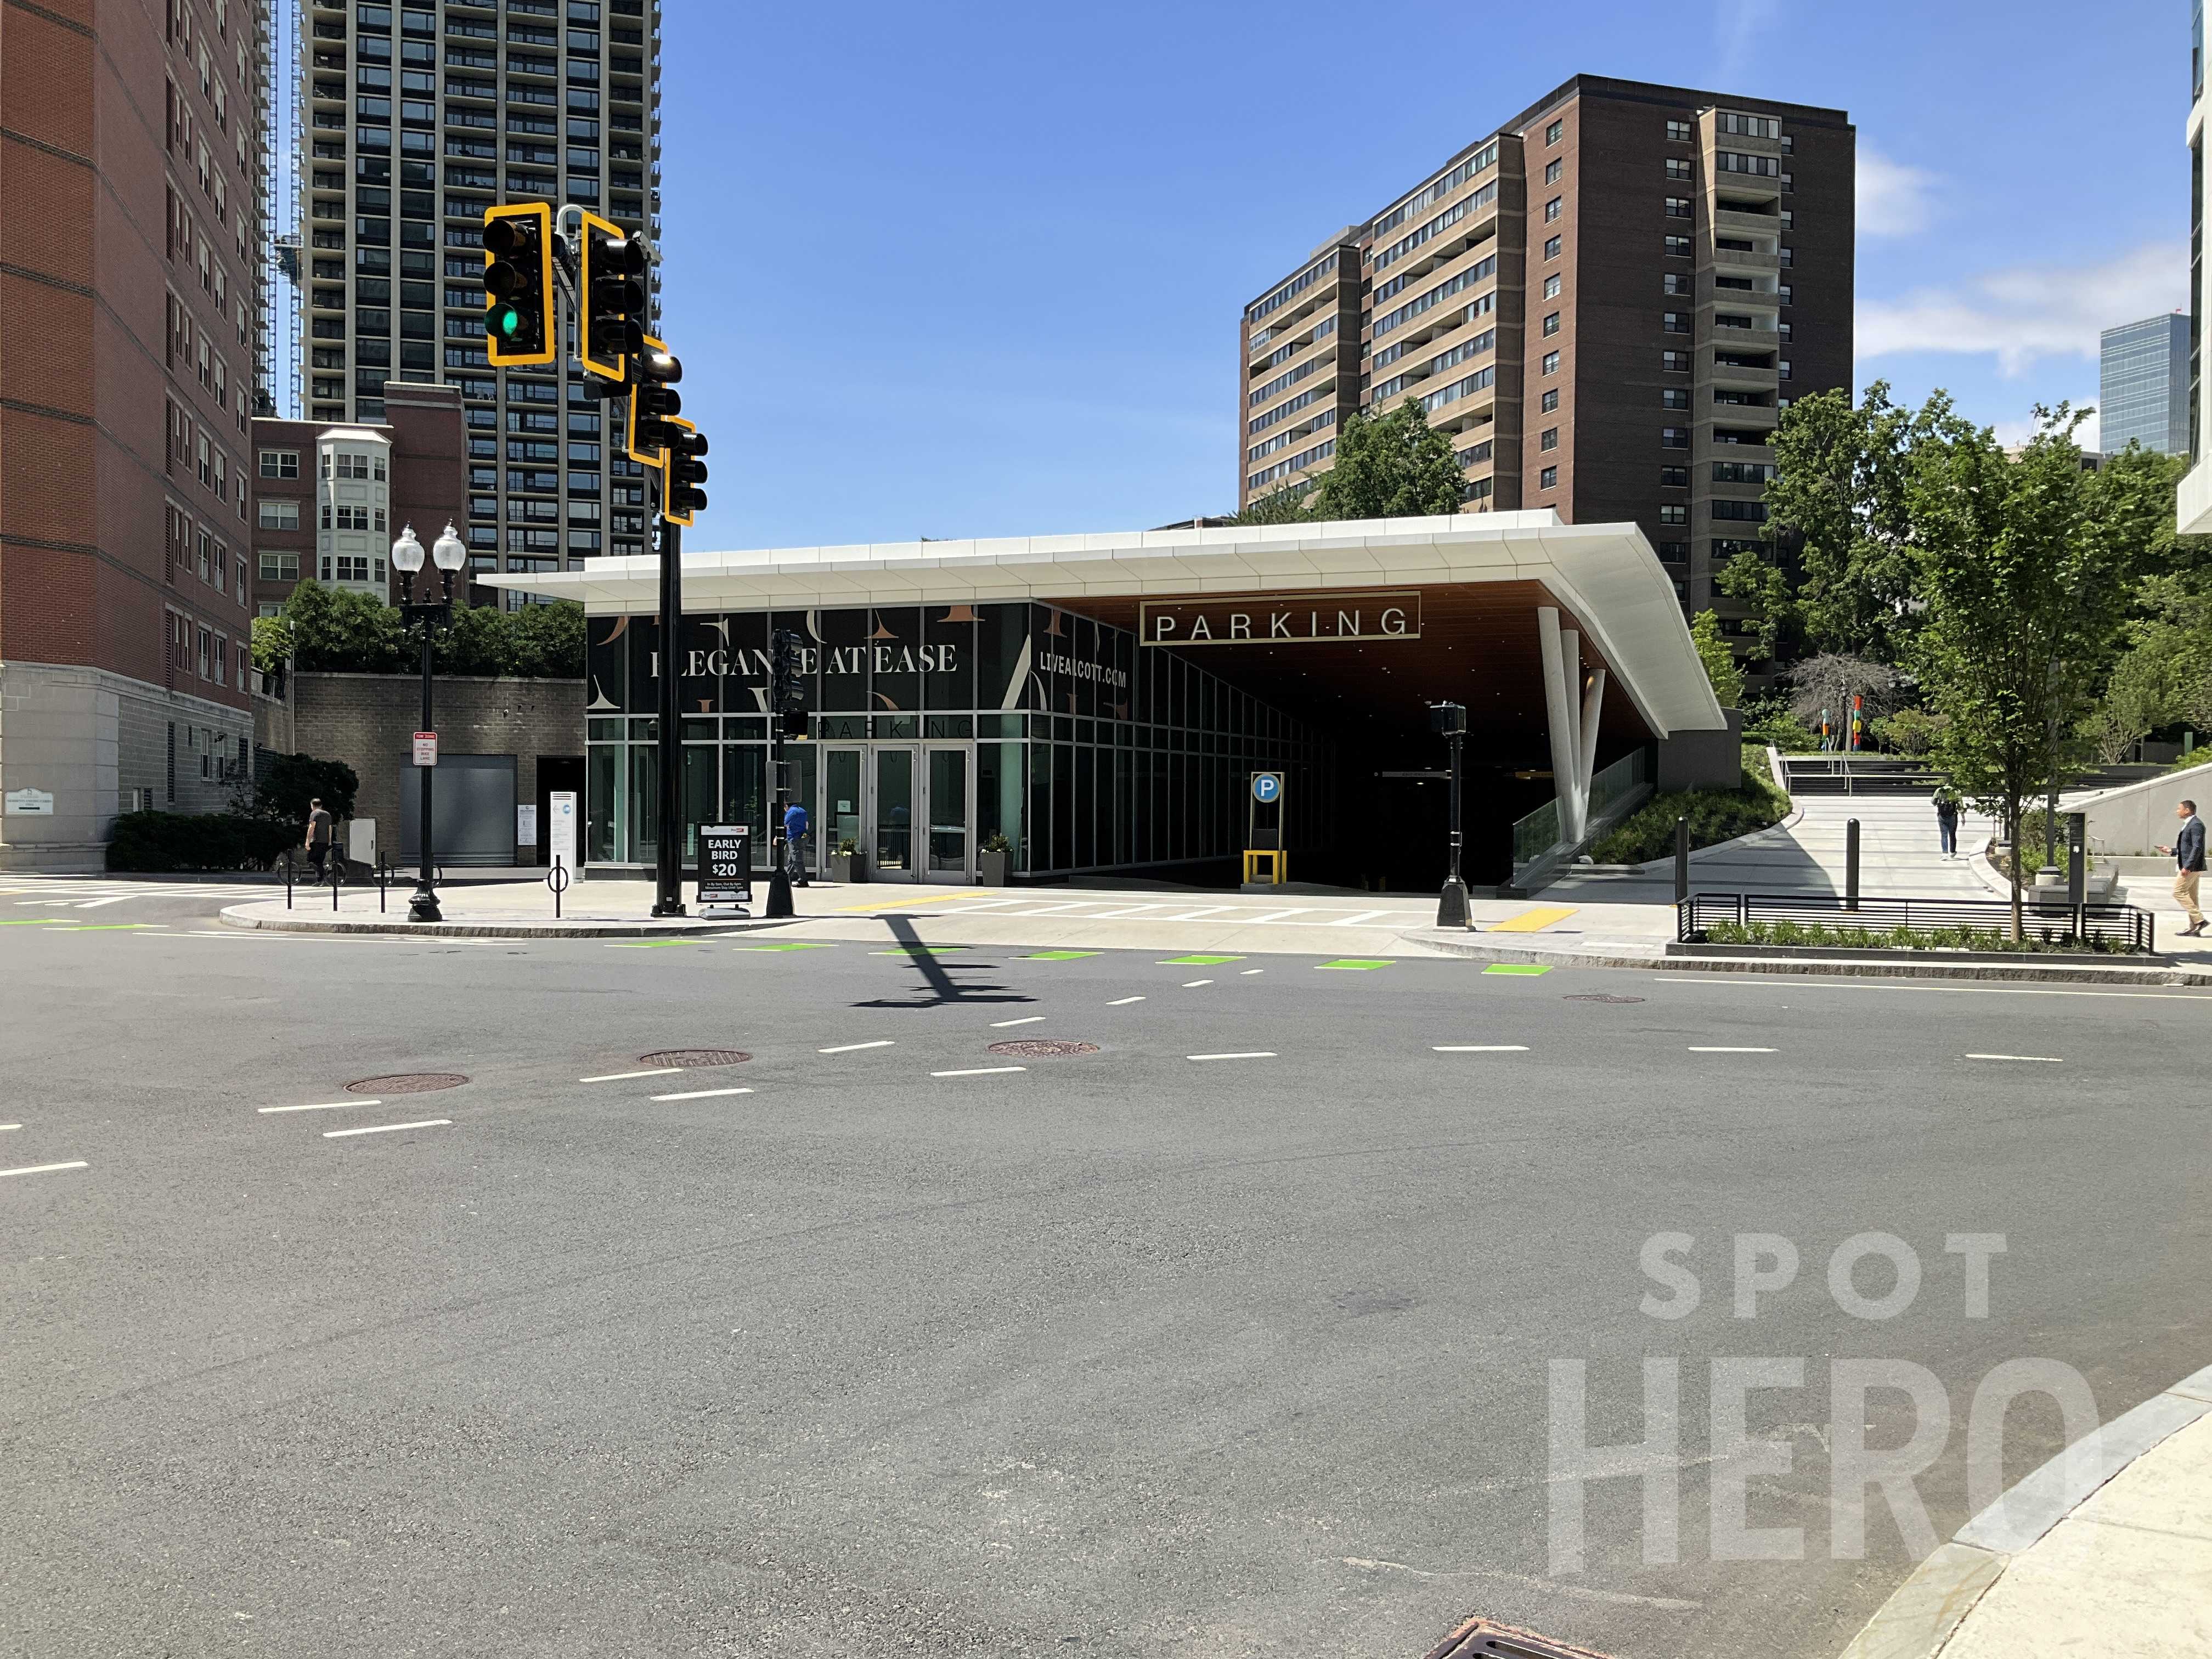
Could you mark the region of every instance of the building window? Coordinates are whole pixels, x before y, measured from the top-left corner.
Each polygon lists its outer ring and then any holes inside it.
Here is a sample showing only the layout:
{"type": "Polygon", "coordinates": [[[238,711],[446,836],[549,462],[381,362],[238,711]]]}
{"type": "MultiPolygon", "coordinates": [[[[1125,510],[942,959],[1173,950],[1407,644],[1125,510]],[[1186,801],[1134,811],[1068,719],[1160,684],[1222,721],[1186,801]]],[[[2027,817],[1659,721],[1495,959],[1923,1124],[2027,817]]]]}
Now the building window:
{"type": "Polygon", "coordinates": [[[1562,240],[1560,236],[1555,234],[1547,239],[1544,245],[1544,257],[1547,260],[1559,257],[1561,252],[1562,240]]]}
{"type": "Polygon", "coordinates": [[[1670,410],[1687,410],[1690,406],[1690,393],[1686,388],[1662,388],[1662,407],[1670,410]]]}
{"type": "Polygon", "coordinates": [[[1668,119],[1666,124],[1667,138],[1669,142],[1689,143],[1693,141],[1693,130],[1691,123],[1676,119],[1668,119]]]}
{"type": "Polygon", "coordinates": [[[1667,296],[1688,297],[1692,295],[1692,279],[1687,273],[1668,272],[1662,274],[1662,291],[1667,296]]]}
{"type": "Polygon", "coordinates": [[[366,556],[338,556],[335,562],[337,580],[367,583],[369,580],[369,558],[366,556]]]}
{"type": "Polygon", "coordinates": [[[1683,350],[1662,349],[1662,372],[1673,372],[1689,373],[1692,368],[1692,353],[1683,350]]]}
{"type": "Polygon", "coordinates": [[[1686,334],[1692,332],[1691,317],[1686,313],[1673,312],[1662,313],[1662,330],[1668,332],[1686,334]]]}
{"type": "Polygon", "coordinates": [[[1564,174],[1564,161],[1562,158],[1555,158],[1547,164],[1544,175],[1544,181],[1547,185],[1557,184],[1564,174]]]}
{"type": "Polygon", "coordinates": [[[1555,349],[1544,355],[1541,362],[1541,371],[1543,374],[1549,375],[1558,372],[1560,362],[1560,353],[1555,349]]]}
{"type": "Polygon", "coordinates": [[[1553,273],[1546,277],[1542,290],[1544,298],[1547,300],[1557,298],[1562,290],[1563,278],[1559,273],[1553,273]]]}
{"type": "Polygon", "coordinates": [[[1692,258],[1692,249],[1690,237],[1669,234],[1664,238],[1665,246],[1664,250],[1667,258],[1692,258]]]}
{"type": "Polygon", "coordinates": [[[353,531],[368,532],[370,527],[369,509],[366,507],[339,505],[335,507],[336,520],[335,528],[340,531],[353,531]]]}
{"type": "Polygon", "coordinates": [[[258,520],[259,527],[265,529],[295,531],[300,527],[299,501],[289,499],[276,500],[264,498],[258,501],[258,520]]]}
{"type": "Polygon", "coordinates": [[[1555,197],[1546,204],[1543,212],[1543,218],[1546,222],[1553,222],[1560,218],[1563,210],[1563,198],[1555,197]]]}
{"type": "Polygon", "coordinates": [[[1687,526],[1687,507],[1680,504],[1662,505],[1659,509],[1659,521],[1662,526],[1687,526]]]}
{"type": "Polygon", "coordinates": [[[1556,487],[1558,470],[1556,465],[1544,467],[1539,473],[1539,489],[1544,490],[1548,490],[1556,487]]]}
{"type": "Polygon", "coordinates": [[[1689,556],[1689,546],[1687,543],[1680,541],[1659,542],[1656,550],[1659,556],[1664,561],[1674,562],[1686,562],[1689,556]]]}
{"type": "Polygon", "coordinates": [[[262,581],[295,581],[298,580],[300,554],[295,551],[262,550],[258,555],[258,576],[262,581]]]}
{"type": "Polygon", "coordinates": [[[1559,392],[1558,387],[1547,389],[1543,393],[1540,401],[1541,412],[1549,413],[1556,410],[1559,405],[1559,392]]]}
{"type": "Polygon", "coordinates": [[[1546,452],[1555,450],[1559,445],[1559,428],[1554,427],[1543,429],[1540,438],[1540,450],[1546,452]]]}
{"type": "Polygon", "coordinates": [[[1792,378],[1792,365],[1789,360],[1780,360],[1778,364],[1778,379],[1787,381],[1792,378]]]}
{"type": "Polygon", "coordinates": [[[1669,197],[1665,198],[1665,216],[1685,219],[1692,218],[1692,204],[1688,198],[1669,197]]]}
{"type": "Polygon", "coordinates": [[[1689,160],[1680,158],[1667,158],[1664,164],[1665,176],[1669,182],[1689,182],[1692,178],[1692,167],[1689,160]]]}
{"type": "Polygon", "coordinates": [[[1689,447],[1690,437],[1687,428],[1668,427],[1662,428],[1661,445],[1662,448],[1686,449],[1689,447]]]}
{"type": "Polygon", "coordinates": [[[1547,146],[1559,142],[1564,133],[1564,118],[1553,120],[1547,126],[1545,134],[1545,143],[1547,146]]]}
{"type": "Polygon", "coordinates": [[[258,453],[259,476],[268,478],[296,479],[299,476],[299,456],[296,451],[263,450],[258,453]]]}
{"type": "Polygon", "coordinates": [[[1689,469],[1684,466],[1662,466],[1660,471],[1660,483],[1662,488],[1687,488],[1689,483],[1689,469]]]}
{"type": "Polygon", "coordinates": [[[1561,324],[1561,313],[1554,312],[1547,314],[1544,318],[1541,325],[1541,334],[1546,337],[1556,335],[1559,331],[1561,324]]]}

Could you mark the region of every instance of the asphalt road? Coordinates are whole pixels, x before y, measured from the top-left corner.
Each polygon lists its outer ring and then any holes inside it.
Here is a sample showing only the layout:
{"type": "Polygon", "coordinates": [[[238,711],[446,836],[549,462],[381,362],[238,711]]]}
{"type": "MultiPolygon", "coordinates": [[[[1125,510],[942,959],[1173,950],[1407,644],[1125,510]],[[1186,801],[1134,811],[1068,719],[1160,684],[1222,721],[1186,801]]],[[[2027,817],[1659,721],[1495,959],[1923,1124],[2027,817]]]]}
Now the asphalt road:
{"type": "MultiPolygon", "coordinates": [[[[0,1395],[0,1652],[27,1655],[823,1655],[1407,1656],[1476,1610],[1620,1655],[1831,1656],[1918,1558],[1876,1500],[1864,1559],[1832,1559],[1830,1369],[1854,1357],[1911,1360],[1940,1378],[1958,1422],[1918,1486],[1939,1536],[1966,1518],[1964,1425],[1977,1382],[2003,1360],[2050,1357],[2078,1368],[2108,1418],[2212,1360],[2203,994],[2026,991],[1593,972],[1488,973],[1462,961],[1319,969],[1313,957],[1174,963],[1153,953],[762,949],[759,936],[673,944],[467,944],[226,935],[189,896],[0,927],[1,1169],[0,1241],[10,1293],[0,1395]],[[1555,1576],[1547,1555],[1551,1364],[1583,1361],[1593,1443],[1638,1440],[1648,1356],[1680,1358],[1680,1562],[1645,1562],[1638,1479],[1589,1485],[1585,1565],[1555,1576]],[[1804,1528],[1803,1560],[1715,1561],[1708,1527],[1711,1361],[1739,1355],[1801,1359],[1805,1386],[1753,1394],[1749,1427],[1791,1448],[1790,1469],[1748,1474],[1750,1522],[1804,1528]],[[1925,1274],[1910,1309],[1885,1321],[1842,1312],[1826,1283],[1831,1251],[1868,1231],[1908,1241],[1925,1274]],[[1732,1307],[1732,1234],[1790,1237],[1805,1267],[1746,1321],[1732,1307]],[[1639,1251],[1664,1231],[1689,1233],[1703,1299],[1686,1318],[1653,1317],[1639,1251]],[[1984,1318],[1967,1318],[1957,1233],[2003,1233],[1984,1318]],[[465,1085],[424,1095],[349,1096],[350,1081],[417,1069],[465,1073],[465,1085]],[[644,1077],[639,1056],[672,1047],[741,1049],[745,1062],[644,1077]],[[992,1043],[1045,1037],[1098,1045],[1073,1058],[994,1055],[992,1043]]],[[[2056,1408],[2028,1398],[2008,1418],[2008,1479],[2061,1443],[2056,1408]]],[[[1904,1441],[1911,1414],[1893,1394],[1867,1410],[1875,1445],[1904,1441]]],[[[1874,1261],[1855,1282],[1879,1297],[1892,1271],[1874,1261]]]]}

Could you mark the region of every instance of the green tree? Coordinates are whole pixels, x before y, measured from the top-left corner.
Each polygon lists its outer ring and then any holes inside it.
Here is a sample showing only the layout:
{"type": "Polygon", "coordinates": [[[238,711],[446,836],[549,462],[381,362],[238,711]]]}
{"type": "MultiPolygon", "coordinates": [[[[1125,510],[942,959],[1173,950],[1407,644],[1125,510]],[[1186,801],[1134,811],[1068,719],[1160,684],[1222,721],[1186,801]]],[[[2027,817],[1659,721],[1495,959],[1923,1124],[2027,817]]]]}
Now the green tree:
{"type": "Polygon", "coordinates": [[[581,605],[568,600],[549,604],[526,605],[512,614],[513,673],[527,678],[581,678],[585,672],[586,647],[585,613],[581,605]]]}
{"type": "Polygon", "coordinates": [[[1464,497],[1464,481],[1447,434],[1431,428],[1419,396],[1410,393],[1399,404],[1376,417],[1356,410],[1341,422],[1333,466],[1317,485],[1318,517],[1334,520],[1426,516],[1457,513],[1464,497]]]}
{"type": "MultiPolygon", "coordinates": [[[[1768,551],[1757,557],[1784,574],[1788,605],[1771,603],[1762,623],[1799,626],[1813,647],[1893,663],[1905,660],[1919,620],[1910,486],[1921,450],[1964,441],[1976,430],[1954,411],[1948,393],[1938,390],[1917,410],[1893,404],[1887,382],[1876,381],[1856,406],[1840,389],[1800,398],[1782,415],[1774,439],[1776,476],[1766,489],[1768,551]]],[[[1729,577],[1724,590],[1749,597],[1771,594],[1771,584],[1747,566],[1729,577]]]]}
{"type": "Polygon", "coordinates": [[[395,672],[416,665],[399,611],[374,595],[325,586],[310,579],[300,580],[286,604],[283,617],[289,628],[295,666],[301,671],[369,672],[395,672]]]}
{"type": "Polygon", "coordinates": [[[2098,490],[2071,436],[2082,415],[2037,408],[2041,429],[2014,461],[1987,430],[1969,428],[1927,436],[1916,445],[1905,494],[1920,593],[1927,608],[1913,643],[1913,661],[1943,724],[1934,738],[1933,757],[1955,789],[1998,815],[2014,848],[2011,884],[2014,938],[2022,937],[2019,833],[2024,803],[2056,783],[2067,760],[2057,738],[2086,712],[2094,684],[2108,659],[2130,594],[2130,579],[2142,556],[2147,526],[2131,520],[2128,493],[2098,490]]]}
{"type": "Polygon", "coordinates": [[[251,649],[253,667],[266,674],[275,674],[283,671],[292,655],[292,635],[289,623],[281,616],[256,617],[252,624],[251,649]]]}
{"type": "Polygon", "coordinates": [[[1235,515],[1235,522],[1240,525],[1261,525],[1299,521],[1322,516],[1316,512],[1315,488],[1317,479],[1288,482],[1263,496],[1260,496],[1235,515]]]}
{"type": "Polygon", "coordinates": [[[1741,708],[1745,689],[1745,678],[1714,611],[1709,610],[1698,612],[1691,623],[1691,635],[1716,696],[1723,708],[1741,708]]]}
{"type": "Polygon", "coordinates": [[[262,818],[304,825],[311,800],[319,799],[337,821],[352,817],[359,786],[357,773],[346,763],[320,759],[304,754],[264,754],[259,762],[250,802],[236,802],[237,808],[262,818]]]}

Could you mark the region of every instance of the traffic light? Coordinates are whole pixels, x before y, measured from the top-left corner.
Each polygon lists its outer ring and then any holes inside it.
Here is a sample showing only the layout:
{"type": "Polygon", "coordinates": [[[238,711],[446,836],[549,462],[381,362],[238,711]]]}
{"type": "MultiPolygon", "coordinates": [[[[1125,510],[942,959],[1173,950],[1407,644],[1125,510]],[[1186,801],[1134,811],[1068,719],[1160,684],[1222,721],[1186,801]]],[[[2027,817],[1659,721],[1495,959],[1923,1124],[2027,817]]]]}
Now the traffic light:
{"type": "Polygon", "coordinates": [[[702,458],[708,451],[708,439],[688,421],[672,417],[667,423],[677,429],[668,440],[664,461],[663,518],[687,526],[708,506],[708,498],[702,488],[709,474],[702,458]]]}
{"type": "Polygon", "coordinates": [[[645,349],[643,327],[647,300],[644,281],[647,257],[642,242],[592,213],[581,213],[580,360],[586,371],[619,383],[626,378],[626,360],[645,349]]]}
{"type": "Polygon", "coordinates": [[[552,208],[545,203],[496,206],[485,210],[483,241],[485,254],[486,330],[489,362],[495,367],[550,364],[555,358],[552,208]]]}
{"type": "Polygon", "coordinates": [[[769,713],[780,723],[782,736],[799,738],[806,735],[805,687],[802,667],[803,640],[795,631],[778,629],[772,636],[769,713]]]}
{"type": "Polygon", "coordinates": [[[679,429],[672,421],[681,410],[681,398],[673,387],[683,374],[680,362],[667,353],[660,341],[646,336],[641,351],[629,359],[631,389],[629,405],[626,447],[632,459],[650,466],[659,466],[670,440],[679,429]]]}

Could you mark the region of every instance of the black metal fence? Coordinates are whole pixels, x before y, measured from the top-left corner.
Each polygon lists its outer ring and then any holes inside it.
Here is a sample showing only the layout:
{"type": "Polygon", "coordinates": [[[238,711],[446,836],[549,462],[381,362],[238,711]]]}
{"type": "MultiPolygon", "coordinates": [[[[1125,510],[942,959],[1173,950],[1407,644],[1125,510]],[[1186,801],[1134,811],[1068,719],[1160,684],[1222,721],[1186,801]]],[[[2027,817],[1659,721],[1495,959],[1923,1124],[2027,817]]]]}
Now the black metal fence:
{"type": "MultiPolygon", "coordinates": [[[[1864,897],[1853,901],[1841,896],[1696,893],[1677,902],[1679,942],[1706,942],[1716,926],[1749,929],[1781,924],[1884,933],[1901,927],[1931,934],[2010,934],[2012,913],[2009,901],[1864,897]]],[[[2022,924],[2028,939],[2055,944],[2075,942],[2087,949],[2148,954],[2156,949],[2154,914],[2134,906],[2116,903],[2047,906],[2025,902],[2022,924]]]]}

